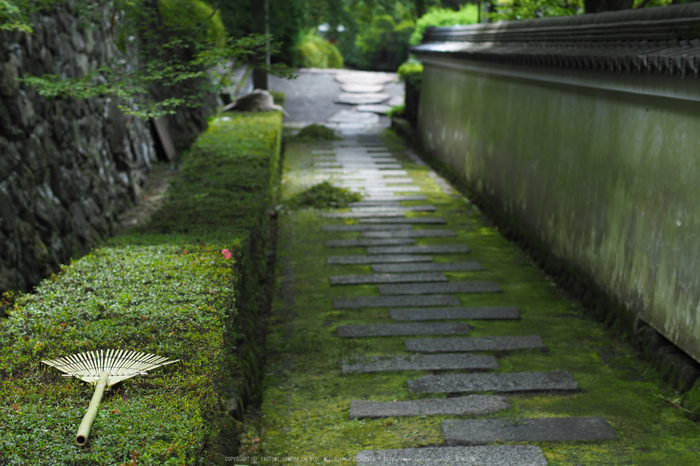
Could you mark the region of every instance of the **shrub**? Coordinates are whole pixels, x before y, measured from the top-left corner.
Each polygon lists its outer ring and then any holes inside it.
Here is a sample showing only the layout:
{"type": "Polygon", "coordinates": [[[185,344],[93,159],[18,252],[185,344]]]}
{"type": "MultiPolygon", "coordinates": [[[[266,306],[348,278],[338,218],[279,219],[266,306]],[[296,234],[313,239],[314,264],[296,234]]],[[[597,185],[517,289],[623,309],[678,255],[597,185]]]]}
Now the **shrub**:
{"type": "Polygon", "coordinates": [[[398,70],[399,77],[405,84],[405,107],[402,116],[415,126],[418,119],[418,109],[420,97],[420,92],[422,80],[423,66],[420,62],[414,59],[410,59],[402,64],[398,70]]]}
{"type": "Polygon", "coordinates": [[[197,33],[197,37],[200,41],[214,45],[225,45],[226,39],[225,30],[219,10],[212,17],[213,8],[201,0],[158,0],[158,6],[164,25],[170,30],[184,36],[190,36],[197,33]]]}
{"type": "Polygon", "coordinates": [[[311,124],[301,129],[295,137],[295,140],[300,141],[325,141],[340,140],[340,139],[333,130],[325,126],[316,124],[311,124]]]}
{"type": "Polygon", "coordinates": [[[393,71],[408,57],[408,40],[413,31],[414,23],[410,21],[403,21],[397,24],[390,15],[381,15],[374,18],[371,24],[356,37],[356,46],[360,53],[361,58],[357,64],[359,68],[376,70],[393,71]]]}
{"type": "Polygon", "coordinates": [[[343,68],[343,58],[338,49],[333,45],[314,33],[311,32],[305,35],[296,49],[296,53],[301,66],[308,68],[343,68]]]}
{"type": "Polygon", "coordinates": [[[434,26],[447,26],[477,24],[479,15],[478,10],[478,6],[474,4],[465,4],[458,11],[442,8],[432,8],[416,22],[415,29],[410,37],[409,42],[411,46],[417,45],[421,43],[426,28],[434,26]]]}
{"type": "Polygon", "coordinates": [[[290,203],[292,207],[308,207],[320,209],[331,208],[342,208],[347,207],[350,203],[362,200],[362,195],[345,188],[341,188],[334,186],[329,182],[325,181],[297,194],[292,198],[290,203]]]}

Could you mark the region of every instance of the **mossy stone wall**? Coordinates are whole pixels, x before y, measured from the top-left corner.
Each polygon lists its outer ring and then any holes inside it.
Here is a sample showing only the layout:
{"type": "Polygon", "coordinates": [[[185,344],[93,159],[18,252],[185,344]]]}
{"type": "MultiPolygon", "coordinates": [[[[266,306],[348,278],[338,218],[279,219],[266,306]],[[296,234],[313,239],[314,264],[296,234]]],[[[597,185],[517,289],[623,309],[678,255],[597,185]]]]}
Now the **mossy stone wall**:
{"type": "Polygon", "coordinates": [[[600,290],[619,301],[632,317],[636,315],[700,362],[700,279],[697,262],[700,252],[697,180],[700,176],[698,159],[700,112],[700,89],[695,81],[649,76],[606,75],[594,72],[571,72],[430,57],[426,59],[421,92],[418,132],[426,149],[461,176],[473,191],[518,224],[522,233],[529,236],[554,255],[593,280],[600,290]]]}

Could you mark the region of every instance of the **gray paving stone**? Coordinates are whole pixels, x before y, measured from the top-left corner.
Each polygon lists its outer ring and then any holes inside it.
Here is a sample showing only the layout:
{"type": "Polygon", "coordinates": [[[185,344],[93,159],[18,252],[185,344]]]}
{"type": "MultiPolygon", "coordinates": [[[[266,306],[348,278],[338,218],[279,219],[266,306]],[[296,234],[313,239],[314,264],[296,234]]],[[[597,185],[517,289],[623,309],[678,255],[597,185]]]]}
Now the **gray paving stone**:
{"type": "Polygon", "coordinates": [[[339,337],[351,338],[360,337],[399,336],[422,335],[439,335],[468,334],[469,328],[467,325],[459,323],[451,323],[417,324],[410,323],[406,324],[351,324],[339,326],[337,330],[339,337]]]}
{"type": "Polygon", "coordinates": [[[322,231],[329,231],[336,232],[340,231],[344,232],[351,231],[373,231],[396,230],[409,230],[414,228],[409,225],[404,225],[399,224],[395,225],[322,225],[322,231]]]}
{"type": "Polygon", "coordinates": [[[343,275],[331,276],[329,279],[330,285],[346,285],[369,284],[392,283],[406,283],[429,282],[446,282],[447,278],[442,273],[420,273],[416,274],[369,274],[343,275]]]}
{"type": "Polygon", "coordinates": [[[326,246],[331,247],[361,247],[374,246],[382,244],[414,244],[416,241],[409,238],[389,238],[385,239],[354,239],[332,240],[326,241],[326,246]],[[393,243],[389,243],[390,240],[393,243]]]}
{"type": "MultiPolygon", "coordinates": [[[[442,295],[434,295],[430,296],[391,296],[369,297],[333,298],[333,304],[335,309],[344,309],[374,307],[397,307],[420,306],[442,306],[459,305],[460,301],[456,298],[452,296],[442,295]]],[[[430,324],[386,324],[389,325],[432,325],[430,324]]]]}
{"type": "Polygon", "coordinates": [[[478,371],[495,370],[499,367],[495,357],[488,355],[458,354],[416,355],[403,355],[392,357],[368,357],[352,362],[343,362],[341,370],[342,374],[359,373],[369,373],[399,371],[442,370],[455,370],[460,369],[478,371]]]}
{"type": "Polygon", "coordinates": [[[367,196],[360,202],[366,202],[370,203],[374,202],[397,201],[395,202],[410,201],[426,201],[428,196],[422,195],[403,195],[381,194],[377,194],[375,195],[367,196]]]}
{"type": "Polygon", "coordinates": [[[436,207],[433,205],[426,204],[428,205],[396,206],[365,206],[351,207],[352,211],[363,212],[378,212],[390,210],[401,210],[405,212],[409,211],[412,212],[432,212],[436,211],[436,207]]]}
{"type": "Polygon", "coordinates": [[[392,108],[392,106],[387,104],[374,104],[372,105],[358,105],[355,109],[359,112],[371,112],[386,115],[392,108]]]}
{"type": "Polygon", "coordinates": [[[409,391],[425,393],[457,393],[480,392],[513,393],[544,392],[571,393],[579,391],[579,386],[567,371],[552,371],[550,372],[481,373],[477,374],[452,374],[432,375],[408,381],[409,391]]]}
{"type": "MultiPolygon", "coordinates": [[[[484,269],[478,262],[467,262],[437,263],[423,264],[405,264],[405,267],[400,267],[400,263],[395,266],[391,266],[387,264],[386,266],[375,266],[379,268],[375,270],[373,265],[373,271],[377,273],[391,273],[414,272],[429,272],[438,271],[442,272],[447,271],[479,271],[484,269]]],[[[413,231],[408,230],[405,232],[409,233],[413,231]]],[[[421,230],[412,230],[415,231],[423,231],[421,230]]]]}
{"type": "Polygon", "coordinates": [[[379,285],[379,291],[381,295],[415,295],[428,294],[451,293],[470,293],[501,292],[501,290],[495,282],[485,281],[471,281],[467,282],[433,283],[409,285],[379,285]]]}
{"type": "Polygon", "coordinates": [[[412,255],[354,255],[352,256],[331,256],[327,257],[326,263],[330,265],[345,265],[362,264],[385,263],[414,262],[428,262],[432,261],[432,256],[412,255]]]}
{"type": "Polygon", "coordinates": [[[353,105],[370,104],[379,104],[385,102],[390,98],[390,94],[378,93],[367,93],[363,94],[357,93],[340,93],[333,101],[337,103],[353,105]]]}
{"type": "Polygon", "coordinates": [[[361,236],[369,238],[382,238],[405,237],[410,237],[414,238],[423,237],[451,237],[456,236],[456,232],[454,230],[444,229],[424,229],[422,230],[413,230],[400,232],[377,232],[365,233],[361,236]]]}
{"type": "Polygon", "coordinates": [[[365,72],[361,71],[353,71],[349,72],[338,73],[334,77],[334,79],[342,84],[350,84],[350,83],[366,85],[373,84],[387,84],[392,82],[396,82],[398,79],[397,74],[387,73],[365,72]]]}
{"type": "Polygon", "coordinates": [[[352,174],[365,176],[366,175],[398,176],[407,174],[407,170],[387,169],[383,169],[379,168],[375,169],[367,168],[362,169],[326,168],[319,168],[314,170],[317,172],[324,173],[345,174],[347,175],[352,174]]]}
{"type": "Polygon", "coordinates": [[[375,169],[379,170],[388,169],[402,169],[402,165],[398,163],[386,163],[354,162],[315,162],[313,165],[314,168],[339,168],[351,170],[364,169],[375,169]]]}
{"type": "Polygon", "coordinates": [[[357,465],[388,466],[407,465],[414,466],[418,465],[425,466],[546,466],[547,462],[542,450],[538,447],[533,445],[496,445],[492,446],[458,447],[434,447],[388,450],[364,450],[359,452],[355,458],[357,465]]]}
{"type": "MultiPolygon", "coordinates": [[[[406,211],[402,210],[388,210],[384,211],[380,211],[366,212],[362,211],[348,212],[338,212],[326,213],[322,214],[323,217],[330,218],[350,218],[383,217],[393,218],[405,216],[406,211]]],[[[341,184],[340,186],[345,186],[341,184]]]]}
{"type": "MultiPolygon", "coordinates": [[[[392,309],[389,314],[393,320],[409,321],[440,320],[447,319],[499,320],[511,320],[519,318],[519,311],[514,307],[456,307],[452,308],[418,308],[392,309]]],[[[398,275],[407,275],[405,274],[395,274],[398,275]]]]}
{"type": "Polygon", "coordinates": [[[494,442],[534,442],[557,441],[608,440],[613,440],[617,438],[614,431],[607,421],[601,417],[557,417],[559,418],[501,419],[449,420],[441,422],[441,426],[447,445],[479,445],[494,442]]]}
{"type": "Polygon", "coordinates": [[[411,416],[446,415],[460,415],[483,416],[497,412],[511,407],[506,397],[491,395],[468,395],[470,396],[439,399],[428,399],[409,401],[382,402],[361,400],[351,400],[349,418],[354,419],[411,416]]]}
{"type": "Polygon", "coordinates": [[[546,346],[539,335],[532,335],[530,336],[503,336],[483,337],[461,338],[440,338],[418,339],[410,339],[405,341],[405,346],[407,351],[428,353],[447,352],[490,351],[509,351],[527,349],[534,349],[547,350],[546,346]]]}
{"type": "MultiPolygon", "coordinates": [[[[446,222],[445,218],[435,217],[412,217],[408,218],[387,219],[375,218],[364,218],[359,220],[360,223],[394,223],[417,224],[445,224],[446,222]]],[[[421,188],[416,187],[418,191],[421,188]]]]}
{"type": "Polygon", "coordinates": [[[420,192],[421,188],[418,186],[385,186],[387,187],[366,188],[362,190],[365,194],[371,195],[379,193],[394,192],[420,192]]]}
{"type": "Polygon", "coordinates": [[[357,112],[354,108],[350,110],[341,110],[330,117],[325,121],[336,123],[352,123],[370,125],[374,125],[378,124],[380,120],[379,115],[365,112],[357,112]]]}
{"type": "Polygon", "coordinates": [[[468,253],[469,251],[468,247],[464,245],[427,245],[423,246],[408,246],[386,247],[376,247],[368,248],[368,254],[410,254],[435,253],[439,254],[454,253],[468,253]]]}
{"type": "Polygon", "coordinates": [[[392,178],[384,176],[380,178],[372,176],[364,178],[359,177],[356,181],[352,179],[345,178],[339,179],[339,184],[352,185],[357,185],[361,187],[373,188],[374,187],[385,187],[390,184],[413,184],[414,180],[411,178],[400,178],[396,177],[392,178]]]}
{"type": "Polygon", "coordinates": [[[335,181],[354,182],[352,181],[357,180],[356,182],[367,181],[389,182],[385,180],[397,179],[396,176],[403,176],[407,174],[407,172],[399,175],[385,175],[380,170],[375,173],[351,174],[338,173],[324,174],[315,174],[314,179],[331,179],[335,181]]]}
{"type": "Polygon", "coordinates": [[[385,86],[382,84],[365,84],[351,83],[347,83],[340,86],[343,92],[356,93],[377,93],[383,91],[385,86]]]}

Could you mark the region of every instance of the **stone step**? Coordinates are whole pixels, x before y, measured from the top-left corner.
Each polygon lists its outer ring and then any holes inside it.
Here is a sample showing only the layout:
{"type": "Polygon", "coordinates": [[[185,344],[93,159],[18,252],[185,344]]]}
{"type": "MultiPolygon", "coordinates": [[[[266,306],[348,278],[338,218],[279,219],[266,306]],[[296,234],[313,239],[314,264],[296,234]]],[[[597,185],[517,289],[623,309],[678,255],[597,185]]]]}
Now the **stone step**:
{"type": "Polygon", "coordinates": [[[384,202],[391,202],[414,201],[426,201],[428,196],[422,195],[390,195],[386,194],[384,195],[377,195],[365,197],[362,202],[354,203],[350,204],[351,207],[357,204],[362,204],[366,203],[368,204],[384,202]]]}
{"type": "Polygon", "coordinates": [[[439,282],[444,282],[448,280],[442,273],[419,273],[417,274],[371,274],[343,275],[331,276],[329,279],[330,285],[347,285],[370,284],[393,283],[439,282]]]}
{"type": "Polygon", "coordinates": [[[315,174],[313,178],[335,181],[347,181],[347,182],[355,180],[358,182],[365,180],[370,180],[374,181],[379,180],[389,180],[407,176],[407,172],[394,174],[387,175],[382,171],[376,170],[370,173],[355,174],[351,173],[346,174],[342,173],[324,174],[315,174]]]}
{"type": "Polygon", "coordinates": [[[379,289],[380,295],[412,295],[429,294],[452,293],[497,293],[502,291],[496,283],[488,281],[471,281],[469,282],[454,282],[444,283],[405,285],[379,285],[379,289]]]}
{"type": "Polygon", "coordinates": [[[391,319],[403,321],[419,321],[432,320],[455,319],[490,320],[510,320],[519,319],[519,312],[517,308],[513,307],[456,307],[446,308],[443,307],[439,308],[416,308],[394,309],[390,310],[391,319]]]}
{"type": "Polygon", "coordinates": [[[333,298],[334,309],[344,309],[374,307],[398,307],[421,306],[454,306],[460,304],[459,298],[447,295],[431,295],[429,296],[382,296],[376,297],[372,296],[364,297],[340,298],[333,298]]]}
{"type": "Polygon", "coordinates": [[[433,205],[423,205],[403,206],[399,204],[397,205],[380,205],[376,206],[372,205],[355,206],[351,206],[351,210],[355,212],[366,212],[389,211],[420,212],[434,212],[438,209],[433,205]]]}
{"type": "Polygon", "coordinates": [[[415,240],[407,238],[400,238],[396,239],[390,238],[392,239],[356,239],[334,240],[330,240],[325,243],[327,247],[364,247],[382,245],[400,245],[415,244],[415,240]]]}
{"type": "Polygon", "coordinates": [[[342,374],[359,373],[368,373],[402,371],[441,370],[466,370],[479,371],[494,370],[499,368],[496,358],[489,355],[457,354],[419,355],[403,355],[392,357],[369,357],[361,358],[355,363],[343,362],[341,370],[342,374]]]}
{"type": "Polygon", "coordinates": [[[376,177],[359,177],[355,180],[343,179],[334,183],[336,186],[347,187],[357,187],[371,189],[389,187],[388,185],[412,185],[415,181],[411,178],[393,178],[383,177],[381,180],[376,177]]]}
{"type": "Polygon", "coordinates": [[[431,256],[417,255],[354,255],[350,256],[328,256],[325,262],[330,265],[342,265],[363,264],[386,263],[411,262],[429,262],[433,260],[431,256]]]}
{"type": "MultiPolygon", "coordinates": [[[[468,271],[480,271],[484,268],[477,262],[452,262],[448,263],[440,262],[432,262],[434,263],[417,264],[419,263],[393,264],[377,265],[373,266],[373,272],[382,273],[422,272],[445,272],[468,271]]],[[[406,232],[410,232],[410,230],[406,230],[406,232]]]]}
{"type": "Polygon", "coordinates": [[[456,236],[456,232],[454,230],[444,229],[424,229],[418,230],[403,231],[402,233],[382,232],[371,232],[363,233],[361,237],[372,238],[383,238],[406,237],[416,238],[421,237],[449,237],[456,236]]]}
{"type": "Polygon", "coordinates": [[[337,336],[346,338],[367,337],[396,336],[427,335],[451,335],[468,334],[469,328],[466,324],[456,323],[447,323],[415,324],[409,323],[407,324],[350,324],[339,326],[337,330],[337,336]]]}
{"type": "Polygon", "coordinates": [[[382,223],[389,224],[446,224],[446,219],[439,217],[407,217],[405,218],[396,218],[392,219],[386,218],[362,218],[358,220],[360,224],[378,224],[382,223]]]}
{"type": "Polygon", "coordinates": [[[410,339],[405,341],[405,347],[407,351],[427,353],[448,352],[493,351],[508,351],[532,349],[546,350],[547,348],[539,335],[532,335],[530,336],[502,336],[486,337],[452,338],[410,339]]]}
{"type": "Polygon", "coordinates": [[[470,396],[438,399],[428,399],[409,401],[396,401],[384,402],[360,400],[351,400],[349,415],[350,419],[414,416],[443,415],[460,415],[485,416],[511,407],[506,397],[491,395],[468,395],[470,396]]]}
{"type": "Polygon", "coordinates": [[[380,186],[378,187],[365,187],[362,189],[356,189],[359,191],[370,196],[377,194],[391,192],[420,192],[421,188],[418,186],[380,186]]]}
{"type": "Polygon", "coordinates": [[[323,213],[322,216],[328,218],[358,218],[375,217],[388,218],[405,217],[407,211],[401,210],[388,210],[384,211],[364,212],[343,212],[323,213]]]}
{"type": "Polygon", "coordinates": [[[402,164],[393,162],[388,160],[360,161],[333,161],[313,162],[313,168],[332,168],[355,169],[402,169],[402,164]]]}
{"type": "Polygon", "coordinates": [[[406,170],[390,169],[353,169],[331,168],[320,168],[315,170],[316,172],[327,173],[337,173],[348,174],[353,173],[358,175],[369,174],[378,174],[386,176],[406,175],[406,170]]]}
{"type": "Polygon", "coordinates": [[[525,372],[503,373],[465,374],[452,374],[432,375],[408,381],[409,391],[424,393],[468,393],[485,392],[508,393],[554,392],[559,393],[572,393],[580,391],[579,386],[567,371],[552,371],[550,372],[525,372]]]}
{"type": "Polygon", "coordinates": [[[458,447],[438,447],[416,448],[389,450],[362,450],[355,457],[356,465],[389,466],[398,466],[402,465],[411,466],[419,465],[424,466],[548,466],[542,450],[538,447],[533,445],[496,445],[492,446],[458,447]]]}
{"type": "Polygon", "coordinates": [[[398,224],[392,225],[388,225],[322,225],[322,231],[340,232],[359,231],[363,232],[370,231],[378,231],[411,230],[414,228],[410,225],[398,224]]]}
{"type": "Polygon", "coordinates": [[[441,422],[441,427],[447,445],[481,445],[494,442],[541,442],[562,441],[611,440],[617,439],[615,432],[605,419],[601,417],[559,417],[555,418],[505,419],[449,420],[441,422]]]}
{"type": "Polygon", "coordinates": [[[370,247],[366,250],[368,254],[434,254],[463,253],[469,253],[469,248],[464,245],[422,245],[420,246],[397,246],[391,247],[387,246],[381,247],[370,247]]]}

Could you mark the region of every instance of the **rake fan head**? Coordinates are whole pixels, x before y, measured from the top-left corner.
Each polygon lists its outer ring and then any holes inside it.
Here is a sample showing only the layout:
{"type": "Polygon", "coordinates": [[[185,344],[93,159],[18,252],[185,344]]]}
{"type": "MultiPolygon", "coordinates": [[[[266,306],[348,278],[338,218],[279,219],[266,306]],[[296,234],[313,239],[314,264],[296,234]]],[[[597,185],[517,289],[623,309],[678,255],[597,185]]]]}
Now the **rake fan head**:
{"type": "Polygon", "coordinates": [[[147,371],[179,361],[151,354],[132,351],[110,349],[106,352],[102,350],[76,354],[52,360],[44,360],[43,363],[53,367],[65,373],[63,377],[75,377],[92,384],[97,382],[102,372],[109,372],[108,387],[124,380],[139,375],[146,375],[147,371]]]}

